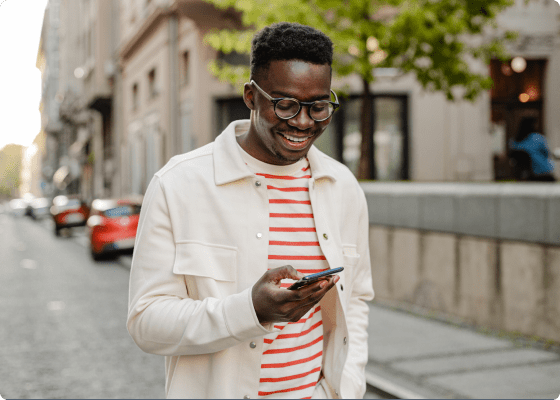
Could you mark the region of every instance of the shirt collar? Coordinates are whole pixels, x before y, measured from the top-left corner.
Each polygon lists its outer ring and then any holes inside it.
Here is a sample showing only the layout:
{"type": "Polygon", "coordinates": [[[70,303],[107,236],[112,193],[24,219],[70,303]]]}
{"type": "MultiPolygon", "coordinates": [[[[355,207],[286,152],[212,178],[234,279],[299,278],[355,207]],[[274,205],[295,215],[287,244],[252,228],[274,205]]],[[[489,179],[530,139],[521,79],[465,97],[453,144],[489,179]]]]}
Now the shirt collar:
{"type": "MultiPolygon", "coordinates": [[[[240,120],[230,123],[222,133],[216,138],[213,151],[214,156],[213,158],[215,178],[216,185],[221,185],[229,183],[249,177],[255,176],[244,161],[237,147],[236,136],[249,130],[250,120],[240,120]]],[[[324,162],[327,156],[321,152],[313,145],[310,149],[307,156],[309,161],[313,178],[316,180],[323,178],[328,178],[336,181],[335,172],[331,163],[324,162]]]]}

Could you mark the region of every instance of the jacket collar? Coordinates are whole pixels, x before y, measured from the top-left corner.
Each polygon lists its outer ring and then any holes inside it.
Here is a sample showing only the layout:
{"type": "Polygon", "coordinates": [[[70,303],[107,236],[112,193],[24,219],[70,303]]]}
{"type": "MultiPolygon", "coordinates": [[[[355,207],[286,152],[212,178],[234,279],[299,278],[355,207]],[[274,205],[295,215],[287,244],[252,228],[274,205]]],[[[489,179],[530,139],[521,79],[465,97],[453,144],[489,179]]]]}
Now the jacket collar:
{"type": "Polygon", "coordinates": [[[328,157],[328,156],[315,147],[315,145],[312,145],[307,155],[314,180],[316,181],[323,178],[330,179],[333,181],[336,181],[336,172],[334,168],[334,162],[326,162],[328,157]]]}
{"type": "MultiPolygon", "coordinates": [[[[253,173],[245,163],[237,147],[236,136],[245,132],[249,129],[250,120],[240,120],[230,123],[222,133],[215,140],[213,151],[213,157],[215,180],[215,185],[222,185],[253,176],[253,173]]],[[[336,181],[335,172],[331,163],[325,163],[326,156],[313,145],[310,149],[307,156],[309,160],[312,173],[315,180],[323,178],[328,178],[336,181]]]]}

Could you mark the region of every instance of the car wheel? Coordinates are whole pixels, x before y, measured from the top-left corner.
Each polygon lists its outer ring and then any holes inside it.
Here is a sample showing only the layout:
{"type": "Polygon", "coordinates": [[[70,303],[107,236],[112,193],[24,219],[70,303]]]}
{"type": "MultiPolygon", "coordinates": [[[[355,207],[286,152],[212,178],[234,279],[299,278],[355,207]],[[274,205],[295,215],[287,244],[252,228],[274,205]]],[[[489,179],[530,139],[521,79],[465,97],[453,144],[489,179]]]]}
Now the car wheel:
{"type": "Polygon", "coordinates": [[[104,254],[102,253],[98,253],[91,249],[91,256],[94,261],[102,261],[104,258],[104,254]]]}
{"type": "Polygon", "coordinates": [[[60,228],[57,226],[55,226],[55,236],[59,237],[60,235],[60,228]]]}

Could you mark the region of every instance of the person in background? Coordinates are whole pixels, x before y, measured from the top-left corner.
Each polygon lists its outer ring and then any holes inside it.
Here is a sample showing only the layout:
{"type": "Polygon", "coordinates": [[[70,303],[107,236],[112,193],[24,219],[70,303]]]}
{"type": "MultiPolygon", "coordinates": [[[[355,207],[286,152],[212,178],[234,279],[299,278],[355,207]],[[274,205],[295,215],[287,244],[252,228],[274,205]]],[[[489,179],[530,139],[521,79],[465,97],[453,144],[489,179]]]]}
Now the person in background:
{"type": "Polygon", "coordinates": [[[529,157],[531,170],[527,175],[526,180],[535,181],[552,182],[556,180],[552,174],[554,169],[554,163],[550,156],[547,142],[545,137],[535,131],[536,119],[532,117],[526,117],[521,120],[517,134],[514,140],[510,142],[510,149],[514,151],[521,151],[527,153],[529,157]]]}
{"type": "Polygon", "coordinates": [[[244,87],[243,101],[251,111],[250,120],[233,121],[212,143],[171,159],[153,178],[144,197],[130,275],[128,331],[138,346],[146,352],[165,356],[167,398],[363,398],[366,387],[368,304],[373,295],[368,236],[369,222],[365,195],[351,171],[313,146],[314,141],[325,131],[339,102],[331,88],[333,43],[324,33],[300,24],[279,23],[265,28],[253,37],[251,55],[251,79],[244,87]],[[343,272],[295,291],[286,287],[303,276],[344,266],[343,272]]]}

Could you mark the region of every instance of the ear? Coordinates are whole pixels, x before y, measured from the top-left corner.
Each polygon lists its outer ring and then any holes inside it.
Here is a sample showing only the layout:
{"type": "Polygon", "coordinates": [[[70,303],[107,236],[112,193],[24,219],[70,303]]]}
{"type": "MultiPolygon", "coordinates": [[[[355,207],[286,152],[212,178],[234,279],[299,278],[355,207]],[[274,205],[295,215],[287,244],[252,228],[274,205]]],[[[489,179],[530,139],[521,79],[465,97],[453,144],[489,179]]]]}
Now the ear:
{"type": "Polygon", "coordinates": [[[254,90],[253,86],[249,83],[244,83],[244,88],[243,99],[245,103],[250,110],[254,110],[255,109],[254,98],[254,90]]]}

